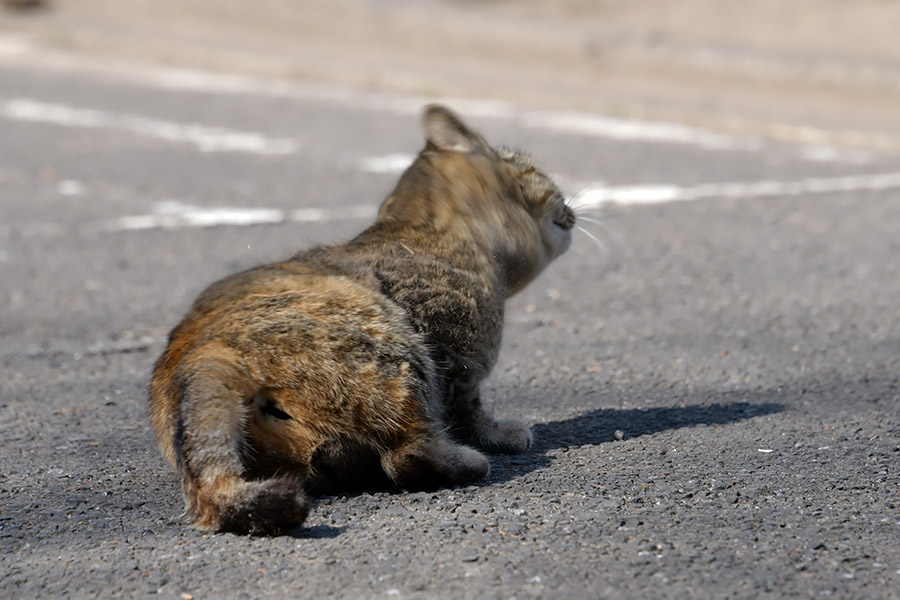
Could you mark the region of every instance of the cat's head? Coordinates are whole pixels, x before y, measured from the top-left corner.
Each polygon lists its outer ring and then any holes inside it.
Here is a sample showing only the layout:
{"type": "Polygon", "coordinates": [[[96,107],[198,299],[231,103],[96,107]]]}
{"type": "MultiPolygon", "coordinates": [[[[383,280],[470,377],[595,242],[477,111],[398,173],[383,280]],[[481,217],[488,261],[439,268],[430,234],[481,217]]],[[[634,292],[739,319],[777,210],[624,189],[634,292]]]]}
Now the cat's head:
{"type": "Polygon", "coordinates": [[[395,190],[381,206],[378,220],[404,223],[465,241],[474,241],[497,261],[510,295],[519,291],[553,260],[569,248],[576,217],[552,179],[535,166],[529,156],[503,148],[492,147],[450,110],[440,105],[429,105],[424,110],[422,122],[426,145],[414,163],[403,175],[395,190]]]}

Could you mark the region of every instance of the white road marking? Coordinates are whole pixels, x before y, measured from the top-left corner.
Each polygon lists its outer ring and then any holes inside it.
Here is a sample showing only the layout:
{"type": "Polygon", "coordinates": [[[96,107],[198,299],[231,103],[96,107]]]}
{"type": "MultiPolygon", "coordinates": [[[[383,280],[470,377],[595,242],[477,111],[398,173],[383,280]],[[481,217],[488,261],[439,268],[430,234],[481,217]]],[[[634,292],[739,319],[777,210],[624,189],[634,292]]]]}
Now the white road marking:
{"type": "Polygon", "coordinates": [[[176,229],[232,225],[243,226],[261,224],[273,224],[285,222],[286,218],[284,211],[275,209],[222,207],[210,208],[199,207],[174,201],[156,203],[152,214],[121,217],[111,224],[110,229],[122,231],[135,231],[153,229],[176,229]]]}
{"type": "Polygon", "coordinates": [[[437,100],[446,104],[468,117],[515,120],[527,127],[592,137],[637,141],[656,141],[696,145],[712,149],[757,148],[759,143],[748,138],[744,139],[677,124],[610,117],[572,111],[522,111],[513,104],[504,101],[446,97],[438,99],[413,96],[395,96],[369,93],[357,94],[324,86],[303,86],[282,80],[267,80],[239,75],[210,73],[198,70],[154,68],[148,80],[163,88],[241,94],[260,94],[332,101],[358,108],[386,111],[402,114],[418,115],[424,105],[437,100]]]}
{"type": "MultiPolygon", "coordinates": [[[[723,134],[674,123],[627,119],[570,111],[523,111],[512,103],[499,100],[383,94],[357,91],[332,85],[318,84],[301,84],[288,80],[209,72],[195,69],[185,69],[131,64],[111,65],[107,60],[102,69],[145,85],[153,85],[167,89],[239,94],[249,94],[326,101],[352,108],[417,115],[425,104],[438,101],[447,104],[467,117],[515,120],[527,127],[557,131],[577,135],[603,137],[621,140],[666,142],[695,145],[716,150],[759,150],[764,146],[759,138],[723,134]]],[[[778,131],[780,140],[799,145],[801,157],[813,161],[849,162],[855,164],[869,162],[869,154],[828,145],[830,141],[846,141],[891,151],[897,150],[896,139],[868,132],[836,131],[806,127],[781,126],[778,131]]]]}
{"type": "Polygon", "coordinates": [[[792,181],[768,181],[703,184],[692,186],[658,185],[624,186],[607,186],[602,183],[589,186],[570,199],[577,208],[594,208],[609,204],[627,205],[654,204],[716,198],[732,198],[743,199],[861,191],[872,191],[892,189],[900,189],[900,172],[879,174],[859,175],[825,178],[811,178],[792,181]]]}
{"type": "Polygon", "coordinates": [[[699,128],[672,123],[620,118],[575,111],[537,110],[523,110],[510,103],[491,100],[487,101],[458,98],[375,97],[369,96],[362,98],[352,98],[353,107],[389,111],[406,115],[418,115],[425,104],[438,101],[451,107],[465,117],[501,120],[511,120],[526,128],[546,130],[561,133],[625,141],[656,142],[691,145],[714,150],[758,150],[762,145],[759,140],[746,136],[741,137],[710,132],[699,128]]]}
{"type": "Polygon", "coordinates": [[[57,186],[57,190],[60,195],[68,197],[79,196],[83,195],[85,192],[85,188],[83,184],[76,180],[61,180],[57,186]]]}
{"type": "MultiPolygon", "coordinates": [[[[504,101],[446,97],[437,98],[411,95],[394,95],[374,93],[360,93],[334,86],[301,84],[281,79],[272,79],[236,74],[223,74],[192,69],[109,62],[104,65],[92,65],[100,70],[142,85],[150,85],[164,89],[237,94],[248,94],[327,101],[352,108],[418,115],[425,104],[438,101],[449,105],[465,116],[518,121],[524,127],[542,129],[584,136],[622,140],[666,142],[695,145],[712,149],[755,148],[758,144],[752,141],[676,124],[617,118],[570,111],[523,111],[514,104],[504,101]]],[[[49,62],[58,68],[83,69],[90,66],[59,57],[49,62]]],[[[11,60],[19,55],[23,42],[17,39],[8,39],[9,50],[0,56],[11,60]]]]}
{"type": "Polygon", "coordinates": [[[332,221],[349,219],[364,220],[370,220],[376,218],[378,207],[369,205],[361,205],[338,208],[314,208],[298,209],[291,211],[288,215],[288,221],[306,223],[332,221]]]}
{"type": "MultiPolygon", "coordinates": [[[[0,34],[0,61],[29,67],[103,75],[134,84],[172,90],[282,97],[329,102],[356,109],[387,111],[403,114],[418,114],[424,104],[437,101],[447,103],[466,116],[496,119],[513,119],[526,126],[566,132],[571,134],[643,141],[657,141],[693,144],[712,149],[758,149],[763,146],[758,139],[723,134],[677,124],[615,118],[585,113],[550,111],[523,111],[511,103],[502,101],[361,92],[336,85],[301,83],[283,79],[162,66],[104,57],[98,59],[85,56],[75,56],[34,43],[30,37],[13,34],[0,34]]],[[[855,163],[865,160],[855,151],[832,153],[820,150],[804,151],[806,145],[864,146],[891,152],[898,150],[896,138],[869,132],[828,130],[784,125],[779,128],[777,138],[797,145],[804,156],[813,161],[830,160],[855,163]]]]}
{"type": "Polygon", "coordinates": [[[133,231],[153,229],[175,229],[232,225],[245,226],[249,225],[282,223],[287,219],[283,210],[262,208],[216,207],[212,208],[200,207],[175,201],[155,203],[152,214],[121,217],[110,224],[110,229],[122,231],[133,231]]]}
{"type": "Polygon", "coordinates": [[[368,173],[383,174],[392,174],[401,172],[407,169],[417,157],[413,154],[395,153],[382,156],[370,157],[362,159],[359,163],[360,169],[368,173]]]}
{"type": "Polygon", "coordinates": [[[246,207],[201,207],[176,201],[167,201],[154,204],[151,214],[120,217],[110,222],[105,229],[109,231],[136,231],[156,229],[174,230],[179,229],[224,226],[242,226],[276,224],[288,222],[301,222],[306,223],[355,219],[371,219],[376,215],[377,209],[371,206],[354,206],[339,208],[311,208],[288,211],[279,209],[246,207]]]}
{"type": "MultiPolygon", "coordinates": [[[[815,178],[792,181],[767,181],[740,183],[716,183],[682,187],[673,185],[614,186],[597,185],[589,188],[570,199],[570,203],[577,209],[594,208],[610,204],[627,205],[645,205],[715,198],[732,198],[743,199],[790,196],[843,192],[857,192],[900,189],[900,173],[879,174],[825,178],[815,178]]],[[[106,231],[136,231],[156,229],[173,230],[191,228],[277,224],[289,222],[312,223],[346,220],[371,220],[377,216],[377,206],[362,205],[336,208],[306,208],[289,211],[279,209],[248,207],[201,207],[176,201],[168,201],[155,204],[150,214],[120,217],[107,224],[106,231]]]]}
{"type": "MultiPolygon", "coordinates": [[[[716,150],[759,150],[763,145],[758,138],[722,134],[674,123],[619,118],[582,112],[537,110],[523,111],[514,104],[505,101],[451,97],[429,97],[409,95],[394,95],[355,91],[340,87],[321,84],[303,84],[281,79],[270,79],[234,74],[222,74],[193,69],[179,69],[144,65],[140,70],[140,83],[153,85],[167,89],[223,93],[264,95],[330,102],[355,109],[391,112],[406,115],[418,115],[424,105],[433,102],[445,103],[467,117],[517,121],[524,126],[591,137],[602,137],[621,140],[666,142],[694,145],[716,150]]],[[[865,153],[826,145],[829,139],[847,139],[855,143],[878,142],[875,147],[895,148],[894,140],[873,134],[860,132],[835,132],[807,127],[801,129],[784,126],[779,129],[780,137],[786,141],[799,145],[801,157],[813,161],[829,161],[859,163],[868,162],[870,157],[865,153]]],[[[121,76],[134,78],[134,66],[116,72],[121,76]]]]}
{"type": "Polygon", "coordinates": [[[839,162],[860,165],[867,164],[872,161],[872,157],[870,153],[861,151],[836,147],[828,145],[815,144],[811,144],[802,147],[800,151],[801,158],[813,162],[839,162]]]}
{"type": "Polygon", "coordinates": [[[617,140],[632,141],[647,141],[693,145],[715,150],[734,149],[756,149],[761,145],[758,141],[709,132],[696,128],[677,124],[616,118],[569,111],[530,111],[523,113],[522,118],[526,126],[585,136],[594,136],[617,140]]]}
{"type": "Polygon", "coordinates": [[[257,133],[234,130],[222,127],[214,127],[192,123],[182,123],[130,114],[116,113],[55,103],[44,102],[27,98],[0,99],[0,116],[10,120],[45,123],[71,127],[109,129],[123,131],[142,136],[191,145],[204,152],[240,152],[267,155],[293,154],[299,149],[299,141],[287,138],[271,138],[257,133]]]}

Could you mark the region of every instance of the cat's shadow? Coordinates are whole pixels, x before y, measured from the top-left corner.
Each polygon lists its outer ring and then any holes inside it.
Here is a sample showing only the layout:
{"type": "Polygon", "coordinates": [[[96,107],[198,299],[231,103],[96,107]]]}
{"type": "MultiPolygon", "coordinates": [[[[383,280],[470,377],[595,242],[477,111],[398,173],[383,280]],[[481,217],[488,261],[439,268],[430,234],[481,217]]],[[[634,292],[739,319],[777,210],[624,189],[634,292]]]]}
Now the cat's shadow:
{"type": "MultiPolygon", "coordinates": [[[[776,413],[784,410],[784,405],[776,403],[753,403],[742,401],[738,402],[635,409],[599,409],[566,419],[533,425],[534,444],[529,451],[516,455],[491,455],[492,474],[475,486],[482,487],[507,482],[535,470],[549,466],[554,458],[549,452],[553,450],[615,442],[617,438],[628,439],[674,429],[704,425],[722,425],[776,413]]],[[[385,477],[376,477],[374,481],[368,481],[357,489],[331,490],[331,495],[353,496],[381,490],[400,494],[405,493],[391,485],[385,477]]],[[[328,538],[340,536],[344,528],[325,525],[292,529],[281,534],[291,537],[304,538],[328,538]]]]}
{"type": "Polygon", "coordinates": [[[619,439],[628,439],[674,429],[704,425],[722,425],[776,413],[784,410],[784,406],[777,403],[751,403],[739,402],[636,409],[599,409],[566,419],[537,424],[532,427],[534,442],[529,452],[517,455],[495,455],[491,457],[492,475],[480,485],[490,485],[505,482],[549,465],[553,459],[550,451],[559,449],[615,442],[619,439]]]}
{"type": "MultiPolygon", "coordinates": [[[[534,442],[532,448],[521,454],[491,454],[491,476],[473,485],[482,487],[505,482],[549,465],[553,459],[550,450],[616,442],[616,431],[622,431],[622,439],[633,438],[669,430],[693,426],[729,424],[782,411],[785,406],[775,403],[753,403],[741,401],[730,403],[721,403],[636,409],[599,409],[566,419],[537,424],[532,427],[534,442]]],[[[374,464],[365,476],[362,472],[354,480],[357,485],[347,485],[349,481],[333,489],[317,491],[316,496],[342,495],[351,496],[375,492],[405,493],[393,485],[374,464]]],[[[340,532],[325,532],[326,536],[340,532]]]]}
{"type": "MultiPolygon", "coordinates": [[[[599,409],[566,419],[533,425],[534,444],[529,451],[516,455],[493,455],[491,459],[492,471],[490,477],[476,484],[479,488],[509,481],[535,470],[549,466],[554,458],[549,452],[553,450],[615,442],[617,438],[628,439],[674,429],[704,425],[722,425],[781,412],[786,407],[777,403],[752,403],[742,401],[730,403],[721,403],[637,409],[599,409]]],[[[286,531],[282,535],[294,538],[331,538],[341,536],[345,528],[322,524],[310,527],[301,527],[286,531]]],[[[330,495],[354,496],[380,490],[401,494],[405,492],[389,484],[385,477],[378,477],[357,489],[332,490],[330,495]]]]}

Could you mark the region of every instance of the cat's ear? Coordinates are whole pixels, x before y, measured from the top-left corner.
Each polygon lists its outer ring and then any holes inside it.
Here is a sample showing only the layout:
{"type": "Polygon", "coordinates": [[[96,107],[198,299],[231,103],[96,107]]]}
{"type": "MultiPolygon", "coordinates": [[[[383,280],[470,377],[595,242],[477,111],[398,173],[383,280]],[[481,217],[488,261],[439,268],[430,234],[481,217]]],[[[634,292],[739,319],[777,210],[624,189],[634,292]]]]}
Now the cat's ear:
{"type": "Polygon", "coordinates": [[[426,140],[441,150],[465,153],[470,153],[476,148],[484,144],[478,135],[472,131],[452,112],[444,106],[436,104],[432,104],[425,107],[422,118],[422,126],[426,140]]]}

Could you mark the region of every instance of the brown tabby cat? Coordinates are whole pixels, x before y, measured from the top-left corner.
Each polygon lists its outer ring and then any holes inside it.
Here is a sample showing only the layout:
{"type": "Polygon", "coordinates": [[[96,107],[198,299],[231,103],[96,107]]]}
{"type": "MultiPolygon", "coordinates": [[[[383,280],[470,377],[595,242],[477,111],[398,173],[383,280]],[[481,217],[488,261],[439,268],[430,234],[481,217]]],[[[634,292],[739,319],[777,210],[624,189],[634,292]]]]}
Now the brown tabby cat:
{"type": "Polygon", "coordinates": [[[489,462],[481,452],[523,452],[532,444],[529,428],[519,421],[496,421],[481,405],[478,386],[493,367],[499,351],[505,299],[519,291],[570,245],[575,218],[555,184],[524,155],[490,147],[444,106],[427,106],[422,120],[427,145],[380,208],[376,222],[347,244],[312,248],[284,262],[263,266],[225,278],[205,290],[171,335],[168,348],[158,360],[150,386],[151,417],[163,453],[182,475],[188,513],[198,525],[225,531],[268,535],[302,523],[310,507],[305,491],[359,479],[374,465],[397,485],[409,489],[430,489],[473,482],[489,474],[489,462]]]}

